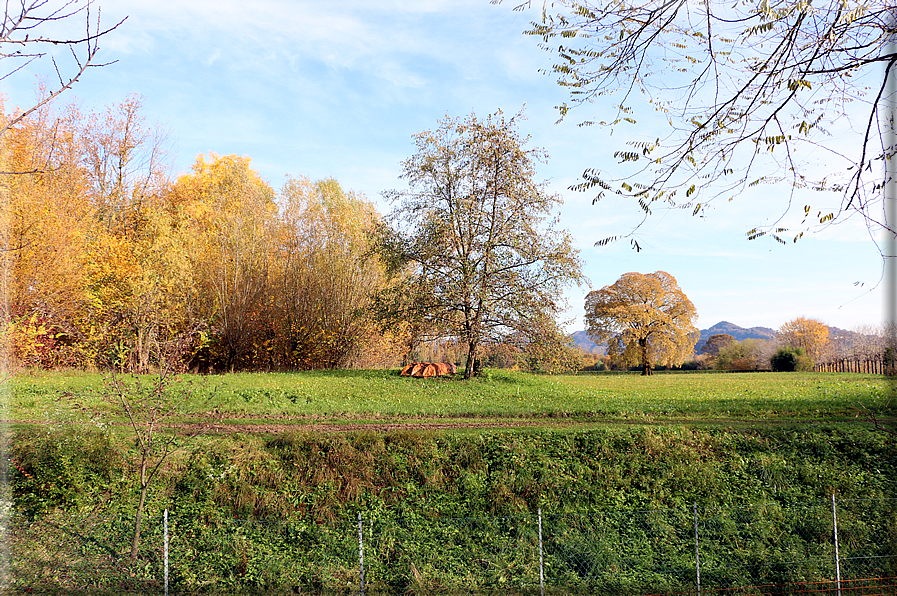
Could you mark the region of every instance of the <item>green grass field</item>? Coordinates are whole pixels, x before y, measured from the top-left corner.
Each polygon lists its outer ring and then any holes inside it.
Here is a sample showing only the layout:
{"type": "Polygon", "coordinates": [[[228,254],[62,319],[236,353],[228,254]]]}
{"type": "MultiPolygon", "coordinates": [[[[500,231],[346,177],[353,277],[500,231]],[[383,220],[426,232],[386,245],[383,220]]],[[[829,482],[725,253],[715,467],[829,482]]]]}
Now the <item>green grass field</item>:
{"type": "MultiPolygon", "coordinates": [[[[891,416],[895,408],[894,386],[882,376],[844,373],[659,374],[649,378],[634,374],[545,376],[490,370],[485,378],[464,381],[458,378],[420,379],[401,377],[394,371],[320,371],[299,373],[239,374],[212,376],[181,375],[178,383],[192,392],[183,412],[195,416],[218,409],[225,420],[258,418],[360,420],[392,418],[445,418],[566,417],[574,419],[636,421],[769,420],[830,420],[850,418],[869,413],[882,419],[891,416]]],[[[42,421],[56,417],[119,416],[118,409],[103,398],[105,374],[35,372],[17,375],[11,382],[7,418],[16,421],[42,421]]],[[[152,383],[152,375],[141,379],[144,384],[152,383]]]]}

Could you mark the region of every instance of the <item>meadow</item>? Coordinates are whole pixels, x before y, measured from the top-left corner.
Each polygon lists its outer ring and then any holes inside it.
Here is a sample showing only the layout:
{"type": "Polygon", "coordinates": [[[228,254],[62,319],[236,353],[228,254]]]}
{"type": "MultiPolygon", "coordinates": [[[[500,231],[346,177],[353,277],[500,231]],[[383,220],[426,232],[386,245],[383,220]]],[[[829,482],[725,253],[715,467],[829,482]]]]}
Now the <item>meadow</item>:
{"type": "MultiPolygon", "coordinates": [[[[179,415],[183,419],[217,416],[223,421],[239,419],[242,423],[277,419],[298,424],[310,419],[327,421],[403,419],[560,418],[601,421],[686,421],[719,420],[766,421],[851,419],[871,415],[885,419],[895,410],[894,387],[885,377],[852,373],[812,373],[658,374],[648,378],[635,374],[591,374],[548,376],[489,370],[484,377],[467,381],[458,378],[418,379],[399,376],[395,370],[377,371],[342,370],[287,373],[243,373],[215,376],[180,375],[175,384],[191,393],[179,415]]],[[[50,421],[60,417],[122,419],[119,406],[107,399],[109,374],[33,372],[17,375],[11,382],[6,419],[14,421],[50,421]]],[[[145,386],[154,383],[151,375],[139,379],[145,386]]]]}

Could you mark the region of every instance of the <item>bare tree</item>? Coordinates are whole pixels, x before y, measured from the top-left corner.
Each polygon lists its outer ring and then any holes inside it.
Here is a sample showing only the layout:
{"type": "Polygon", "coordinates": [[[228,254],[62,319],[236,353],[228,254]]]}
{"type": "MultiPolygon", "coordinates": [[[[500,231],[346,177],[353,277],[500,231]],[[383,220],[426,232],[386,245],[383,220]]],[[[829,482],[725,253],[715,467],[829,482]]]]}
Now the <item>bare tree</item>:
{"type": "Polygon", "coordinates": [[[105,66],[113,62],[102,63],[97,60],[100,39],[121,25],[125,19],[105,29],[101,24],[101,10],[92,0],[65,0],[61,3],[48,0],[5,0],[5,12],[0,33],[0,81],[5,81],[16,74],[27,71],[38,63],[49,60],[55,73],[55,80],[47,86],[44,93],[36,103],[20,111],[0,124],[0,138],[8,130],[30,114],[39,109],[73,86],[89,68],[105,66]],[[66,26],[83,19],[84,29],[82,34],[56,34],[47,30],[57,28],[60,23],[66,26]],[[63,47],[67,52],[57,55],[56,50],[63,47]]]}

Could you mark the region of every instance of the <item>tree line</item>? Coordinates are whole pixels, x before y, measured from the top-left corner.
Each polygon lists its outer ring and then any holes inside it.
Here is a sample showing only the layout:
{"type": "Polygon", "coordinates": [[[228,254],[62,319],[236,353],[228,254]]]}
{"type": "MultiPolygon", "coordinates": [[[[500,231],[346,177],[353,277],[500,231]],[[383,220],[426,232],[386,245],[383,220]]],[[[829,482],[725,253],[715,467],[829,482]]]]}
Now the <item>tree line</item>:
{"type": "Polygon", "coordinates": [[[291,177],[278,192],[259,176],[248,157],[199,155],[189,172],[173,179],[167,172],[163,136],[143,120],[139,98],[132,97],[99,113],[85,113],[71,106],[57,113],[45,107],[32,113],[5,133],[4,215],[8,225],[3,254],[8,298],[3,314],[11,356],[22,365],[45,367],[108,367],[144,373],[164,362],[185,369],[210,370],[323,368],[378,365],[391,362],[395,344],[407,343],[400,326],[381,333],[365,311],[373,293],[388,283],[380,261],[369,258],[369,232],[380,218],[374,205],[364,197],[343,189],[337,181],[291,177]]]}
{"type": "Polygon", "coordinates": [[[198,155],[190,172],[172,178],[167,171],[164,136],[144,121],[139,98],[131,97],[96,114],[70,106],[57,112],[45,106],[18,120],[2,137],[7,163],[3,169],[7,301],[2,312],[9,352],[17,364],[38,367],[108,368],[143,373],[165,366],[194,371],[287,370],[393,366],[423,354],[473,363],[504,348],[531,369],[546,370],[565,360],[570,351],[555,318],[563,308],[561,293],[565,284],[582,281],[581,264],[569,234],[545,220],[559,200],[534,181],[534,162],[541,154],[516,133],[517,117],[447,119],[416,137],[418,152],[402,165],[410,189],[383,193],[401,204],[385,219],[367,198],[342,188],[337,181],[292,177],[277,191],[258,175],[247,156],[198,155]]]}

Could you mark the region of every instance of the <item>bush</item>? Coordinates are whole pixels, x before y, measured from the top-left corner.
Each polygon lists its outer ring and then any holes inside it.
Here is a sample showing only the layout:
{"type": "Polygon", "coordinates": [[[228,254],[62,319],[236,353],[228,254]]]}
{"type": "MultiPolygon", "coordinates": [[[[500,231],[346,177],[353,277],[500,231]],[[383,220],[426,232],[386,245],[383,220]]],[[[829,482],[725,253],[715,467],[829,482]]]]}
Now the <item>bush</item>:
{"type": "Polygon", "coordinates": [[[794,348],[789,346],[780,348],[770,360],[773,370],[777,372],[803,372],[812,371],[814,367],[814,361],[806,352],[803,348],[794,348]]]}
{"type": "Polygon", "coordinates": [[[70,426],[58,431],[20,431],[16,433],[10,451],[11,481],[17,510],[31,516],[56,510],[73,510],[82,505],[92,506],[101,499],[98,495],[108,495],[122,473],[123,463],[111,443],[109,434],[98,429],[76,429],[70,426]]]}

